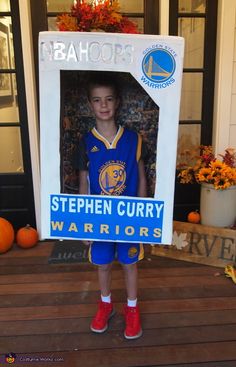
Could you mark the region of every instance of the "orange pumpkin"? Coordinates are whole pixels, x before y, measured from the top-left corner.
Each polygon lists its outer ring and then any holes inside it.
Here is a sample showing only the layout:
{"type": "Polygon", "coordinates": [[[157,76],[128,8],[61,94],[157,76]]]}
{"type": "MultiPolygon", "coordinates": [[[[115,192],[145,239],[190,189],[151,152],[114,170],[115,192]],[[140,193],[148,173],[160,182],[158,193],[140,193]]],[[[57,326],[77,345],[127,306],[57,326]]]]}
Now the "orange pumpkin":
{"type": "Polygon", "coordinates": [[[30,248],[36,245],[38,241],[38,233],[36,229],[32,227],[29,224],[24,227],[20,228],[17,232],[16,237],[16,244],[22,248],[30,248]]]}
{"type": "Polygon", "coordinates": [[[198,211],[193,211],[189,213],[188,214],[187,218],[188,222],[196,224],[200,223],[200,215],[198,211]]]}
{"type": "Polygon", "coordinates": [[[1,217],[0,218],[0,254],[7,252],[13,246],[14,236],[14,230],[12,224],[7,220],[1,217]]]}

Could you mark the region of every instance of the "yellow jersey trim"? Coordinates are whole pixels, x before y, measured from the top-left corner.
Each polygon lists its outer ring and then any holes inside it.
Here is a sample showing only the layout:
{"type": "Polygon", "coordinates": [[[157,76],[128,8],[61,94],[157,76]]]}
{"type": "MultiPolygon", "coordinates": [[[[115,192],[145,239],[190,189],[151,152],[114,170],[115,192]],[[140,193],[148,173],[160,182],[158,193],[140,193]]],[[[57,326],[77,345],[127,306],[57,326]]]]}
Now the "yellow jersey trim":
{"type": "Polygon", "coordinates": [[[144,247],[142,243],[140,243],[139,246],[140,246],[140,250],[138,258],[139,261],[143,259],[144,257],[144,247]]]}
{"type": "Polygon", "coordinates": [[[96,138],[104,143],[107,149],[110,149],[110,144],[107,140],[107,139],[102,136],[96,129],[95,126],[91,131],[91,132],[96,138]]]}
{"type": "Polygon", "coordinates": [[[120,126],[119,127],[119,128],[115,137],[111,145],[113,149],[115,149],[117,145],[118,142],[123,134],[124,130],[124,128],[120,126]]]}
{"type": "Polygon", "coordinates": [[[109,141],[98,132],[95,127],[91,130],[91,132],[96,138],[104,143],[107,149],[115,149],[117,145],[118,142],[123,134],[124,130],[124,128],[120,126],[119,127],[115,137],[112,142],[113,143],[109,143],[109,141]]]}

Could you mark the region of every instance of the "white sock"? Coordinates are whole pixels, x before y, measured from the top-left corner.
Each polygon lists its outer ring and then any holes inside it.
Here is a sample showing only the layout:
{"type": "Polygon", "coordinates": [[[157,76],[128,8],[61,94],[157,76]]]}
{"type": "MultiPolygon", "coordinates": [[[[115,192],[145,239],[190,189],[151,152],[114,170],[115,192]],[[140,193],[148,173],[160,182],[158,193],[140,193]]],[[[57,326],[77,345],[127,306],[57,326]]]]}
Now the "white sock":
{"type": "Polygon", "coordinates": [[[128,307],[136,307],[137,305],[137,298],[134,300],[127,299],[127,303],[128,307]]]}
{"type": "Polygon", "coordinates": [[[105,296],[101,295],[101,298],[102,302],[109,303],[111,303],[111,294],[107,296],[105,296]]]}

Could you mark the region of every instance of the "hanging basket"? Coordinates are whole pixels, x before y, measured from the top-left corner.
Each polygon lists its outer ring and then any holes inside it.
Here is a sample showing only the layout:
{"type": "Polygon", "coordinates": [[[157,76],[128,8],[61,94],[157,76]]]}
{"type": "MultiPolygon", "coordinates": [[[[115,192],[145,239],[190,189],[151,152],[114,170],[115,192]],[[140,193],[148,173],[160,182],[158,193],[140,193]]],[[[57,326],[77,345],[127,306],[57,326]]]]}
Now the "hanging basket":
{"type": "Polygon", "coordinates": [[[213,185],[209,184],[202,184],[201,187],[200,206],[201,224],[209,226],[224,227],[229,227],[235,225],[236,215],[236,185],[223,190],[216,190],[213,185]]]}

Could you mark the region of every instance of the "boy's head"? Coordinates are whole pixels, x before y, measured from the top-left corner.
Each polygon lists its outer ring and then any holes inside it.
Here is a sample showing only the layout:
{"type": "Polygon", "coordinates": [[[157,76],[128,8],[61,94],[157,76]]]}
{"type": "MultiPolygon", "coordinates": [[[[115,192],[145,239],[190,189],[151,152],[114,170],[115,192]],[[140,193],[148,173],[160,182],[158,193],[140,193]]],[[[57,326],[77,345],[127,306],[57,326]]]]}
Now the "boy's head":
{"type": "Polygon", "coordinates": [[[91,91],[96,87],[108,87],[112,89],[113,90],[113,94],[116,99],[120,98],[119,88],[117,79],[113,72],[91,72],[89,75],[87,86],[87,94],[89,102],[91,99],[91,91]]]}
{"type": "Polygon", "coordinates": [[[115,118],[115,114],[119,104],[119,93],[118,84],[115,78],[111,73],[95,72],[90,76],[87,86],[87,90],[89,103],[92,110],[96,118],[97,123],[105,121],[113,122],[115,118]]]}

